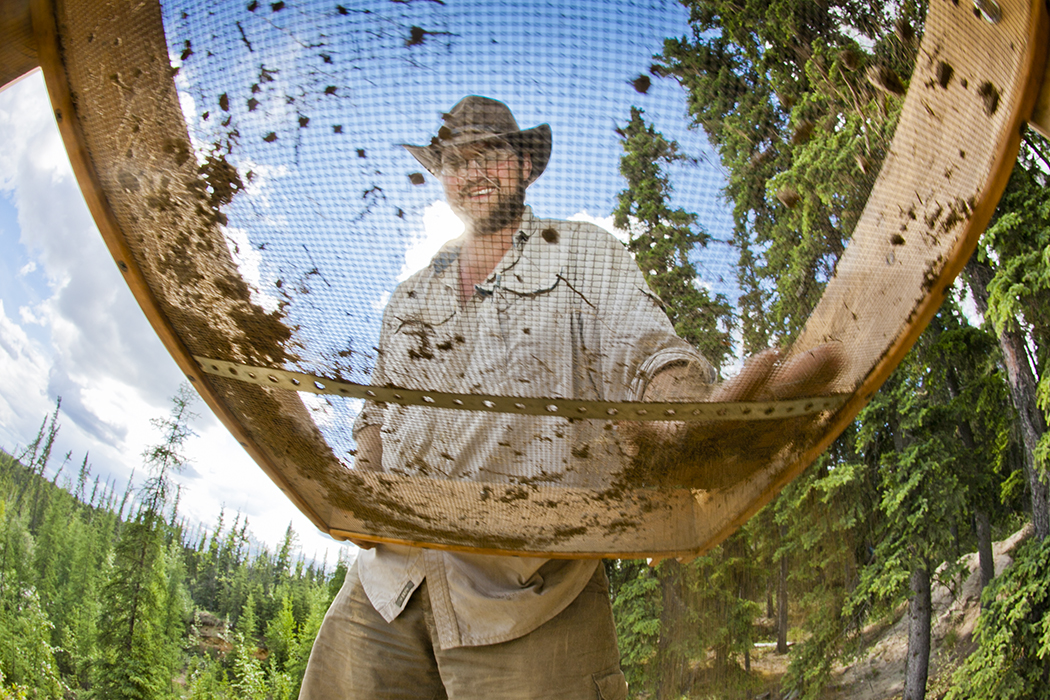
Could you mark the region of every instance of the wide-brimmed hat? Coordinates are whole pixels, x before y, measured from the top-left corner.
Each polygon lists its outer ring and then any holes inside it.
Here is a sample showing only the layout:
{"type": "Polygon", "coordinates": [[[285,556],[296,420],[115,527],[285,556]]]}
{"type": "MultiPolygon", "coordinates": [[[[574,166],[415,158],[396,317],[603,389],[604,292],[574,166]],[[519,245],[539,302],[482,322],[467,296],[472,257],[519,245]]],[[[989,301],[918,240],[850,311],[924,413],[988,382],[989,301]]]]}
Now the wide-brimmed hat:
{"type": "Polygon", "coordinates": [[[552,138],[550,126],[545,123],[527,130],[520,130],[509,108],[500,101],[472,94],[459,101],[449,112],[442,115],[444,124],[428,146],[402,144],[429,172],[438,176],[441,163],[441,152],[444,148],[493,139],[500,139],[507,142],[521,154],[528,154],[531,159],[532,169],[526,185],[530,184],[540,176],[549,162],[552,144],[552,138]]]}

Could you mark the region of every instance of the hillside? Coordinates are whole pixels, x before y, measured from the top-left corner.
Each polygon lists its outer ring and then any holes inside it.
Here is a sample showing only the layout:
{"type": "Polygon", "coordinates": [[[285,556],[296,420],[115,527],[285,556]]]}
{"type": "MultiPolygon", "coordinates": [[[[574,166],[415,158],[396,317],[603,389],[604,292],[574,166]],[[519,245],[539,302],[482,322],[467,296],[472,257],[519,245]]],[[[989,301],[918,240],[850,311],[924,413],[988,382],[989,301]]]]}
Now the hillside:
{"type": "MultiPolygon", "coordinates": [[[[826,700],[894,700],[902,697],[908,634],[907,604],[903,603],[890,619],[877,620],[863,630],[863,651],[847,663],[838,664],[826,692],[826,700]]],[[[975,647],[972,637],[980,611],[979,571],[976,552],[963,557],[969,573],[954,592],[944,585],[935,584],[933,591],[933,622],[930,678],[927,688],[927,699],[934,700],[941,697],[948,687],[951,672],[975,647]]],[[[787,669],[790,656],[776,654],[773,642],[756,643],[751,662],[753,687],[762,688],[753,697],[765,700],[775,700],[788,695],[778,695],[779,684],[787,669]]],[[[1032,534],[1030,523],[1009,537],[993,545],[996,576],[1000,574],[1014,562],[1011,554],[1017,546],[1032,534]]],[[[772,628],[774,620],[766,620],[766,626],[772,628]]]]}
{"type": "MultiPolygon", "coordinates": [[[[902,696],[908,633],[907,606],[902,606],[892,624],[873,625],[864,631],[870,640],[861,656],[838,670],[829,692],[829,698],[836,700],[887,700],[902,696]]],[[[970,553],[964,559],[970,573],[955,593],[943,585],[935,584],[933,591],[933,622],[930,679],[927,689],[927,698],[939,698],[946,689],[950,672],[974,647],[972,636],[980,611],[979,573],[976,553],[970,553]]],[[[997,576],[1013,562],[1011,552],[1032,533],[1029,525],[1005,540],[994,543],[995,571],[997,576]]]]}

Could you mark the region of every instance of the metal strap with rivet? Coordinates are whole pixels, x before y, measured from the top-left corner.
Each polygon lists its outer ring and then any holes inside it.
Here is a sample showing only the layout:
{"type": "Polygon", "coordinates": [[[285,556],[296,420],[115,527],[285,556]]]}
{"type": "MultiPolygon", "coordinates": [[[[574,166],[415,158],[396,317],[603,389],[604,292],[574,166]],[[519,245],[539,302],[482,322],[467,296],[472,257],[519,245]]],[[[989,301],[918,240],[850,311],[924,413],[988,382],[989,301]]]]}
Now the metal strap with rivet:
{"type": "Polygon", "coordinates": [[[718,403],[690,402],[625,402],[464,394],[364,385],[299,372],[247,365],[197,356],[196,361],[206,374],[242,381],[272,388],[368,400],[375,402],[425,406],[448,409],[593,419],[644,421],[711,421],[774,420],[834,411],[844,403],[849,394],[839,394],[766,402],[740,402],[718,403]]]}

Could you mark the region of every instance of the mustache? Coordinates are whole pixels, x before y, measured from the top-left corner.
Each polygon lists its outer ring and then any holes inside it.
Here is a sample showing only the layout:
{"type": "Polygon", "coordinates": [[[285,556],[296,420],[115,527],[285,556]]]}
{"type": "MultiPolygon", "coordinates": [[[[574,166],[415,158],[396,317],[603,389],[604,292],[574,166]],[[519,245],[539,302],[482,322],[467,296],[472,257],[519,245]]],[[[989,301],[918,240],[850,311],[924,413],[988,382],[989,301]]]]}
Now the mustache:
{"type": "Polygon", "coordinates": [[[502,185],[498,178],[484,176],[462,183],[458,189],[461,192],[480,187],[496,187],[503,190],[502,185]]]}

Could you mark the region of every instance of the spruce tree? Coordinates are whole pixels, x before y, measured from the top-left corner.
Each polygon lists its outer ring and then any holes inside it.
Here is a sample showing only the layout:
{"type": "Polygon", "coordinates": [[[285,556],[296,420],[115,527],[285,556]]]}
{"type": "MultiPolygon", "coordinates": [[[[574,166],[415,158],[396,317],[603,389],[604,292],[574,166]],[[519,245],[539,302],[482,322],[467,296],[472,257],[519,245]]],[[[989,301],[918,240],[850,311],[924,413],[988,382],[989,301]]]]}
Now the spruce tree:
{"type": "Polygon", "coordinates": [[[1046,170],[1050,165],[1050,145],[1040,136],[1029,132],[992,222],[983,238],[977,254],[967,267],[966,273],[977,307],[993,325],[998,338],[1022,440],[1026,477],[1031,499],[1032,518],[1036,537],[1042,540],[1050,535],[1050,434],[1047,429],[1050,412],[1050,372],[1046,371],[1050,357],[1050,261],[1044,253],[1050,244],[1050,200],[1046,170]]]}
{"type": "Polygon", "coordinates": [[[677,335],[696,347],[717,369],[732,355],[730,332],[734,313],[723,294],[711,295],[703,284],[692,258],[697,248],[706,246],[711,237],[698,224],[696,215],[670,205],[671,184],[666,172],[667,166],[686,159],[680,152],[676,143],[666,139],[644,120],[644,111],[632,106],[630,121],[621,129],[623,153],[619,170],[627,182],[627,188],[618,194],[614,218],[616,226],[631,233],[628,246],[651,288],[661,299],[677,335]]]}
{"type": "MultiPolygon", "coordinates": [[[[732,310],[724,296],[708,294],[691,259],[698,247],[706,246],[710,237],[698,224],[696,215],[670,205],[672,187],[666,170],[669,165],[686,159],[674,141],[669,141],[645,120],[643,110],[632,106],[630,121],[621,128],[623,153],[619,167],[628,187],[618,194],[614,218],[616,226],[631,233],[628,245],[651,290],[659,296],[677,335],[698,349],[718,369],[732,354],[730,332],[733,322],[732,310]]],[[[687,578],[680,563],[668,560],[657,569],[659,588],[652,588],[648,574],[635,566],[622,567],[621,610],[636,612],[651,608],[660,610],[652,661],[646,650],[652,648],[650,621],[635,620],[622,624],[633,658],[628,664],[632,676],[651,682],[659,697],[675,697],[685,688],[690,652],[698,647],[696,628],[689,619],[687,578]],[[658,599],[638,606],[631,602],[643,590],[658,599]]]]}
{"type": "Polygon", "coordinates": [[[177,657],[172,648],[174,618],[182,617],[171,611],[168,552],[165,530],[168,500],[173,490],[173,477],[185,464],[184,445],[193,433],[189,425],[194,416],[190,409],[195,396],[190,388],[184,384],[172,399],[172,410],[167,418],[154,420],[153,424],[162,433],[162,441],[144,451],[143,458],[149,476],[139,491],[137,511],[124,525],[115,548],[110,577],[102,591],[102,616],[99,627],[102,657],[97,674],[97,693],[100,698],[146,700],[169,695],[177,657]]]}

